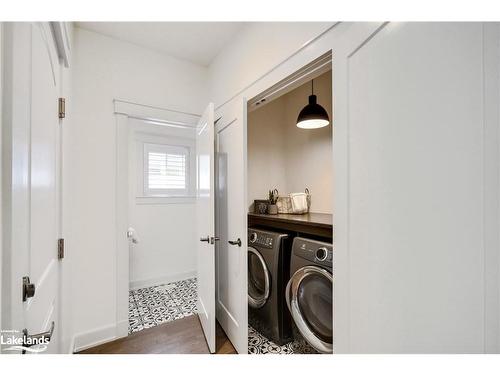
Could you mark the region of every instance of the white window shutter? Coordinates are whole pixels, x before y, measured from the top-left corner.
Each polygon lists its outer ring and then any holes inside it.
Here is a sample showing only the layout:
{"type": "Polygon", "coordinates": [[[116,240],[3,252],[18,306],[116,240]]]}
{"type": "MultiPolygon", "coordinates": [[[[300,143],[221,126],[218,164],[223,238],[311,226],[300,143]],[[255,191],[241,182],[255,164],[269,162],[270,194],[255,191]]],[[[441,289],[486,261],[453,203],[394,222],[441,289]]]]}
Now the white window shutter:
{"type": "Polygon", "coordinates": [[[188,189],[188,170],[189,160],[188,162],[189,153],[188,149],[184,147],[155,144],[144,144],[144,191],[147,196],[165,196],[174,195],[178,196],[187,195],[188,189]]]}

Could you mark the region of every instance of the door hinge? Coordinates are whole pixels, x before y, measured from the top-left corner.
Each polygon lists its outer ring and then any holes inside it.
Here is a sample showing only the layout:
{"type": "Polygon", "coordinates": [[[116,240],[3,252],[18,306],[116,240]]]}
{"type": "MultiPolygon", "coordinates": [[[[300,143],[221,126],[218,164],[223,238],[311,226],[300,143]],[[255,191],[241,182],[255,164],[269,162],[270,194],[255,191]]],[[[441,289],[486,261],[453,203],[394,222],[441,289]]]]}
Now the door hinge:
{"type": "Polygon", "coordinates": [[[59,239],[58,240],[58,259],[60,260],[64,258],[64,240],[65,239],[61,238],[59,239]]]}
{"type": "Polygon", "coordinates": [[[59,119],[61,119],[65,118],[65,98],[59,98],[58,101],[58,115],[59,119]]]}

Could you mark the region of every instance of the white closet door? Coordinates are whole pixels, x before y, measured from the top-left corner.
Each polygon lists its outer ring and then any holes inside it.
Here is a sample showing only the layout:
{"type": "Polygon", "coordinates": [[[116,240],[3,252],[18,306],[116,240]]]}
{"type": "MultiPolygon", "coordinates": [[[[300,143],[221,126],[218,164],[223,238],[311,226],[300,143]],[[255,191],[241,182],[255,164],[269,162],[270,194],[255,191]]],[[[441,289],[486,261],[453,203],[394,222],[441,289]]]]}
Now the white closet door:
{"type": "Polygon", "coordinates": [[[335,340],[337,352],[387,353],[474,353],[484,351],[485,298],[484,292],[485,247],[484,240],[485,203],[483,192],[485,187],[484,132],[485,121],[484,102],[485,73],[483,68],[485,44],[482,23],[405,23],[386,25],[361,45],[355,46],[342,57],[334,53],[335,136],[336,192],[336,268],[339,272],[335,287],[336,303],[335,328],[340,334],[335,340]]]}
{"type": "Polygon", "coordinates": [[[247,243],[246,170],[246,112],[247,102],[243,99],[236,99],[232,105],[226,107],[216,127],[216,233],[220,240],[216,246],[217,281],[216,286],[216,298],[217,318],[228,337],[238,353],[246,354],[248,350],[248,316],[247,293],[247,243]]]}
{"type": "Polygon", "coordinates": [[[215,231],[214,186],[214,105],[210,103],[198,123],[196,131],[197,184],[197,196],[196,205],[198,246],[197,253],[197,292],[198,299],[197,303],[198,315],[210,352],[214,353],[216,349],[215,332],[215,245],[216,238],[214,235],[215,231]]]}

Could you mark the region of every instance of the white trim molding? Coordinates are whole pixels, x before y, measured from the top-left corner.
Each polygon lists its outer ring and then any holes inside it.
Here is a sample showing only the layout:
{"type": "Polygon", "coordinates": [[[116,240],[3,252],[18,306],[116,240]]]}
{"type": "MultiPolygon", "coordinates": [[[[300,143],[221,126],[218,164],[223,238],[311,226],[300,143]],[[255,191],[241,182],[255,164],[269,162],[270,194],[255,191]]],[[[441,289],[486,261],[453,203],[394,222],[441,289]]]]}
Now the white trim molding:
{"type": "MultiPolygon", "coordinates": [[[[120,337],[117,333],[118,321],[117,324],[112,324],[104,326],[85,332],[80,333],[75,335],[73,339],[73,348],[72,352],[75,353],[108,342],[112,341],[120,337]]],[[[128,319],[127,324],[125,328],[128,330],[128,319]]]]}
{"type": "Polygon", "coordinates": [[[155,123],[163,123],[167,124],[191,127],[195,127],[201,115],[165,108],[142,104],[120,99],[113,99],[114,107],[114,113],[125,115],[130,118],[141,119],[145,121],[149,121],[155,123]]]}
{"type": "Polygon", "coordinates": [[[129,288],[132,290],[149,287],[153,286],[166,284],[196,277],[196,270],[180,273],[173,275],[168,275],[151,278],[147,279],[130,281],[129,288]]]}
{"type": "Polygon", "coordinates": [[[50,22],[50,25],[55,42],[60,62],[65,68],[69,68],[71,59],[71,43],[69,34],[69,30],[71,22],[50,22]]]}

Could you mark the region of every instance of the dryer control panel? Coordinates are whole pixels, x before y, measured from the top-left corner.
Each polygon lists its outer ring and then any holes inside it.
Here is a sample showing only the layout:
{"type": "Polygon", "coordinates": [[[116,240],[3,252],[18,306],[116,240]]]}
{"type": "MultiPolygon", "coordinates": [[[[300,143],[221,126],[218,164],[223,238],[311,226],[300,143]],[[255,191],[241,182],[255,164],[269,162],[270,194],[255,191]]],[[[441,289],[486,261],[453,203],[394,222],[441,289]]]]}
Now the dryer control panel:
{"type": "Polygon", "coordinates": [[[324,242],[308,239],[301,237],[296,237],[293,242],[293,246],[292,250],[294,255],[299,256],[305,259],[324,266],[331,268],[333,263],[333,247],[331,243],[324,242]]]}

